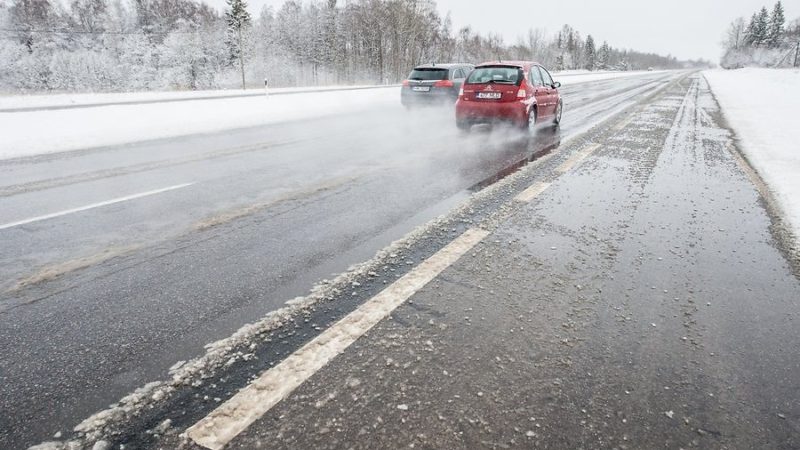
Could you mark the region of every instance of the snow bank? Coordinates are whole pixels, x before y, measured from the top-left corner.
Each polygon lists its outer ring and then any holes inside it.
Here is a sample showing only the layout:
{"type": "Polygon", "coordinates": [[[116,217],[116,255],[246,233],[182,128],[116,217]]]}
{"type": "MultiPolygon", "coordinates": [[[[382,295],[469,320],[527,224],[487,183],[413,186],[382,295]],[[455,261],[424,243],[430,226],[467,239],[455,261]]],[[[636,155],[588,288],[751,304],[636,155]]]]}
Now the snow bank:
{"type": "MultiPolygon", "coordinates": [[[[111,104],[168,101],[202,99],[210,99],[218,97],[249,96],[257,96],[264,95],[264,91],[260,89],[243,90],[239,89],[228,89],[224,90],[168,91],[133,92],[125,93],[75,93],[32,95],[16,95],[0,96],[0,110],[63,107],[111,104]]],[[[275,95],[340,90],[353,90],[377,88],[381,86],[363,85],[354,86],[332,86],[310,87],[276,88],[269,89],[270,93],[275,95]]]]}
{"type": "Polygon", "coordinates": [[[749,68],[729,71],[717,70],[704,71],[704,74],[723,111],[724,116],[737,134],[742,149],[751,163],[773,192],[793,229],[795,237],[800,237],[800,125],[800,69],[763,69],[749,68]]]}
{"type": "Polygon", "coordinates": [[[0,113],[0,128],[4,131],[0,143],[0,159],[136,142],[147,140],[213,132],[323,116],[331,114],[356,112],[369,107],[399,105],[399,87],[379,89],[321,92],[266,97],[262,96],[184,101],[180,102],[137,104],[93,107],[87,108],[0,113]]]}
{"type": "MultiPolygon", "coordinates": [[[[264,94],[263,90],[257,89],[242,90],[238,89],[226,89],[224,90],[168,91],[118,93],[73,93],[34,95],[12,95],[0,96],[0,111],[22,110],[36,108],[62,108],[74,106],[78,107],[108,105],[115,105],[121,103],[149,103],[162,101],[193,100],[209,99],[239,96],[259,96],[264,94]]],[[[654,72],[634,71],[629,72],[607,71],[568,70],[559,72],[552,72],[553,77],[565,84],[640,75],[654,72]]],[[[382,87],[373,85],[356,85],[354,86],[328,86],[310,87],[272,88],[268,91],[274,95],[319,92],[342,90],[359,90],[382,87]]]]}

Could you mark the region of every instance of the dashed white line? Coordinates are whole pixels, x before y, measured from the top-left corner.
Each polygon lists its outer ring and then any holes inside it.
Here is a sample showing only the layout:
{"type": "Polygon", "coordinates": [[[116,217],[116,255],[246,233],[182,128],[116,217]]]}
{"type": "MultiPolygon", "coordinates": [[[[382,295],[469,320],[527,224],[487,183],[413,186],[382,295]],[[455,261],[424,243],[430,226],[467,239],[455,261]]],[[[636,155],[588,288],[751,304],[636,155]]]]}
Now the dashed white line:
{"type": "Polygon", "coordinates": [[[480,229],[470,229],[405,275],[274,367],[266,371],[249,385],[187,430],[186,435],[196,444],[211,450],[219,450],[293,391],[414,294],[481,241],[490,232],[480,229]]]}
{"type": "Polygon", "coordinates": [[[186,183],[177,185],[155,190],[140,193],[113,199],[84,206],[26,219],[0,225],[0,230],[50,219],[66,215],[84,211],[96,208],[140,198],[183,188],[193,185],[195,183],[186,183]]]}

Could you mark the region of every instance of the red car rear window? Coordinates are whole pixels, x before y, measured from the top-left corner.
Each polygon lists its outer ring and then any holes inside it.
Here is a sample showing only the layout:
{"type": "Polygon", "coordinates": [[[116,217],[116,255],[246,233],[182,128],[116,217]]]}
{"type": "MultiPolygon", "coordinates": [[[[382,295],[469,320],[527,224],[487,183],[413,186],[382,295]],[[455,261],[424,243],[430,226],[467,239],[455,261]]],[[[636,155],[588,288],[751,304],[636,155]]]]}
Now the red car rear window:
{"type": "Polygon", "coordinates": [[[522,81],[523,73],[521,69],[516,67],[502,66],[485,66],[477,68],[471,73],[466,82],[470,84],[483,84],[490,83],[513,84],[517,85],[522,81]]]}

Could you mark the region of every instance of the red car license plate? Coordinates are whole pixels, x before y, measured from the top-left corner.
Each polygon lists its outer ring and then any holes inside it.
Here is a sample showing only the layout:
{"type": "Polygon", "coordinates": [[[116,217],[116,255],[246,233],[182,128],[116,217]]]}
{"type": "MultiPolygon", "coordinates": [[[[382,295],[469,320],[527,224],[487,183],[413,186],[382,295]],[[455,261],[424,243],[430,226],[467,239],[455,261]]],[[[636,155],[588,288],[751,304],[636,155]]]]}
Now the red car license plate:
{"type": "Polygon", "coordinates": [[[502,93],[498,92],[481,92],[477,93],[477,98],[482,99],[500,99],[502,95],[502,93]]]}

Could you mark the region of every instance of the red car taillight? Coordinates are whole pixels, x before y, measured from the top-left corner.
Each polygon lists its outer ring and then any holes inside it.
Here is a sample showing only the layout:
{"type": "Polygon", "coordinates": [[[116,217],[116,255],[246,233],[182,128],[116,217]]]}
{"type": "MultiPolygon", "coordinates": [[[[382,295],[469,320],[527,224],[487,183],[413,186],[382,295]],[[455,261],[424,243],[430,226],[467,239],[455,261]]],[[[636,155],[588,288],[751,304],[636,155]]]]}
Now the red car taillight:
{"type": "Polygon", "coordinates": [[[436,87],[453,87],[454,85],[454,83],[452,81],[448,80],[439,80],[441,81],[437,81],[434,85],[436,87]]]}
{"type": "Polygon", "coordinates": [[[520,88],[517,93],[517,98],[527,98],[527,93],[525,89],[524,88],[520,88]]]}

